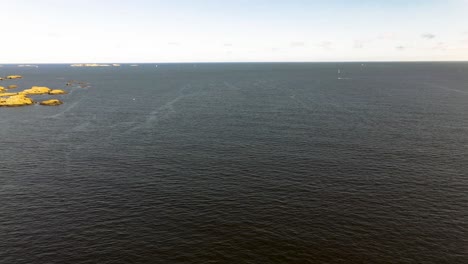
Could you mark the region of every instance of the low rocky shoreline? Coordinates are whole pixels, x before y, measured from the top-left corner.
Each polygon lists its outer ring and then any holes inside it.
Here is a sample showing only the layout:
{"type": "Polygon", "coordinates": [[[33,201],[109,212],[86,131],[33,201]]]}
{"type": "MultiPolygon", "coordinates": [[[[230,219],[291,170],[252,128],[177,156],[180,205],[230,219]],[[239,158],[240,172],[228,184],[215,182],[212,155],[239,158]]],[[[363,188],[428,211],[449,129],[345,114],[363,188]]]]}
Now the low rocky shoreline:
{"type": "MultiPolygon", "coordinates": [[[[10,90],[18,88],[18,85],[14,84],[10,84],[5,87],[0,85],[0,107],[15,107],[31,105],[38,103],[41,105],[54,106],[63,104],[62,100],[54,99],[50,99],[37,102],[28,96],[32,95],[60,95],[68,93],[64,90],[60,89],[52,89],[48,87],[42,86],[33,86],[30,88],[22,91],[16,92],[10,92],[10,90]]],[[[24,78],[20,75],[10,75],[5,77],[0,77],[0,81],[6,81],[24,78]]],[[[68,82],[67,84],[67,85],[72,82],[68,82]]]]}

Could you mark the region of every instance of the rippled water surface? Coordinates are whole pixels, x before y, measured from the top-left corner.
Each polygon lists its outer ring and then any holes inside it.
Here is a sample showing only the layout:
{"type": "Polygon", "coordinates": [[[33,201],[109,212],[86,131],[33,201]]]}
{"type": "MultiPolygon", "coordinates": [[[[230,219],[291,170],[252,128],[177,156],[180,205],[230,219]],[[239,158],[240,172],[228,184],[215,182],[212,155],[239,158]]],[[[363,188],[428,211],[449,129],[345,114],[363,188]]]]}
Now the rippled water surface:
{"type": "Polygon", "coordinates": [[[57,107],[33,106],[0,110],[0,263],[317,263],[468,263],[468,63],[396,63],[316,64],[172,64],[90,68],[74,68],[63,65],[41,65],[37,68],[22,68],[6,65],[0,68],[0,75],[23,74],[22,80],[0,82],[2,86],[15,83],[24,89],[36,84],[67,89],[70,93],[61,97],[65,104],[57,107]],[[64,86],[68,79],[89,82],[89,88],[64,86]]]}

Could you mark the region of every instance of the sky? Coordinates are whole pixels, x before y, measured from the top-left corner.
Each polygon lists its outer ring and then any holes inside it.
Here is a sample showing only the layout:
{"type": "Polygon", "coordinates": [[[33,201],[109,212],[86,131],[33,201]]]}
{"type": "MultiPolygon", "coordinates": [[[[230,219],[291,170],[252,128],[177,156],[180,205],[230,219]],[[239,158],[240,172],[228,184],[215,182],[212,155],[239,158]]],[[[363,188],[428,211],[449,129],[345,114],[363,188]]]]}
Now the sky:
{"type": "Polygon", "coordinates": [[[324,1],[304,0],[95,0],[0,0],[2,25],[0,48],[0,63],[79,63],[106,62],[110,63],[161,62],[240,62],[369,61],[468,61],[468,0],[328,0],[324,1]]]}

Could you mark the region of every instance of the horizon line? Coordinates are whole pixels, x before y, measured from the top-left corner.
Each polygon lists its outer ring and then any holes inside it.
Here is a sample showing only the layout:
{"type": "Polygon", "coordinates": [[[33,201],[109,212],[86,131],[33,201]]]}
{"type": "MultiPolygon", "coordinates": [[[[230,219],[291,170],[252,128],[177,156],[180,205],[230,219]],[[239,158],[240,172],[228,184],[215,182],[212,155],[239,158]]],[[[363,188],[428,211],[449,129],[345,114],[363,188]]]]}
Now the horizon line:
{"type": "Polygon", "coordinates": [[[468,63],[468,60],[374,60],[368,60],[370,61],[362,60],[358,60],[354,61],[218,61],[214,62],[208,61],[199,61],[177,62],[178,61],[170,62],[17,62],[0,63],[0,66],[5,65],[30,65],[53,64],[114,64],[218,64],[232,64],[255,63],[298,63],[296,64],[303,63],[419,63],[423,62],[430,63],[468,63]]]}

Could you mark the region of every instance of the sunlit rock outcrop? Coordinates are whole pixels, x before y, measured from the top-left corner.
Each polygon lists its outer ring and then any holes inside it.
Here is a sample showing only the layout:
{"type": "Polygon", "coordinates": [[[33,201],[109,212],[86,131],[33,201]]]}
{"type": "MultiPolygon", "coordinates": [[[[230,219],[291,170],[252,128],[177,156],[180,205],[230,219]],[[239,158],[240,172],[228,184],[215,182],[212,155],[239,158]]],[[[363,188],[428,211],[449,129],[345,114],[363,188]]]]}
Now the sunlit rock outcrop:
{"type": "MultiPolygon", "coordinates": [[[[60,95],[69,93],[67,90],[57,89],[51,89],[45,86],[32,86],[31,88],[20,91],[15,92],[11,92],[10,89],[14,89],[18,88],[18,85],[14,84],[4,86],[0,86],[0,107],[4,107],[23,106],[29,105],[37,103],[32,98],[36,99],[37,95],[39,104],[49,106],[54,106],[64,104],[61,100],[56,99],[52,99],[46,100],[45,96],[50,95],[60,95]]],[[[85,88],[89,87],[89,83],[76,81],[75,79],[70,81],[65,84],[72,89],[80,87],[85,88]]],[[[17,79],[22,78],[22,75],[10,75],[2,79],[17,79]]]]}
{"type": "Polygon", "coordinates": [[[67,93],[63,90],[59,89],[53,89],[55,90],[50,90],[48,94],[52,95],[65,94],[67,93]]]}
{"type": "Polygon", "coordinates": [[[63,102],[57,99],[50,99],[48,100],[47,100],[40,102],[40,105],[53,106],[59,105],[63,104],[63,102]]]}
{"type": "Polygon", "coordinates": [[[14,95],[4,98],[5,97],[0,97],[0,107],[13,107],[29,105],[33,104],[34,102],[31,98],[24,96],[26,95],[20,94],[16,94],[18,95],[14,95]]]}
{"type": "Polygon", "coordinates": [[[23,77],[20,75],[10,75],[5,78],[7,79],[19,79],[23,77]]]}
{"type": "Polygon", "coordinates": [[[51,89],[47,87],[35,86],[34,86],[29,89],[27,89],[19,93],[21,93],[27,95],[33,95],[48,94],[51,90],[51,89]]]}
{"type": "Polygon", "coordinates": [[[19,93],[4,92],[0,92],[0,97],[3,97],[15,95],[19,95],[19,93]]]}

